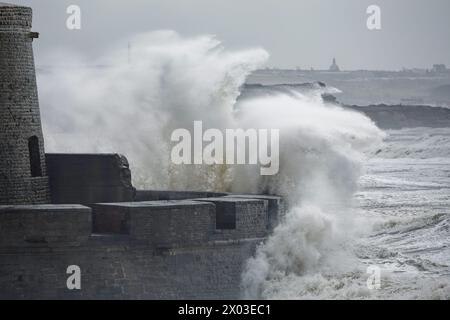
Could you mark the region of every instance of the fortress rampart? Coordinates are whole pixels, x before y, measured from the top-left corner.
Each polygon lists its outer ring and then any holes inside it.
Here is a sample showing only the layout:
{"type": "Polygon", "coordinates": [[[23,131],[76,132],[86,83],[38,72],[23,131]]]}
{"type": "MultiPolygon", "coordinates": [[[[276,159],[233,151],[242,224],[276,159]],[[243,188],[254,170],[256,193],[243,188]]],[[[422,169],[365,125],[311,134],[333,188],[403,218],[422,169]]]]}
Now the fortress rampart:
{"type": "Polygon", "coordinates": [[[188,298],[195,299],[229,299],[241,297],[240,278],[247,259],[253,255],[258,244],[265,239],[284,210],[284,203],[281,197],[274,196],[182,191],[137,190],[130,201],[123,202],[111,201],[110,184],[127,191],[131,184],[131,175],[119,173],[124,169],[125,157],[115,154],[65,154],[61,162],[56,161],[59,156],[48,154],[49,180],[54,181],[60,179],[61,171],[75,172],[81,165],[90,168],[71,176],[70,186],[57,194],[63,197],[72,197],[78,204],[0,205],[0,298],[17,299],[164,299],[188,298]],[[69,290],[66,285],[68,275],[66,271],[69,265],[78,265],[81,270],[81,290],[69,290]],[[102,200],[105,195],[111,202],[91,202],[86,200],[102,200]],[[108,178],[102,179],[96,174],[91,174],[92,168],[108,178]],[[54,170],[55,161],[58,170],[54,170]],[[134,201],[138,196],[141,201],[134,201]]]}
{"type": "Polygon", "coordinates": [[[131,174],[127,159],[120,154],[45,154],[39,109],[32,46],[32,41],[38,34],[31,32],[32,13],[30,8],[0,3],[0,299],[171,299],[180,298],[205,299],[240,298],[241,275],[247,259],[252,256],[256,248],[274,228],[285,207],[284,201],[279,196],[230,194],[226,193],[185,191],[136,190],[131,184],[131,174]],[[73,265],[80,267],[81,289],[70,289],[67,285],[67,268],[73,265]]]}

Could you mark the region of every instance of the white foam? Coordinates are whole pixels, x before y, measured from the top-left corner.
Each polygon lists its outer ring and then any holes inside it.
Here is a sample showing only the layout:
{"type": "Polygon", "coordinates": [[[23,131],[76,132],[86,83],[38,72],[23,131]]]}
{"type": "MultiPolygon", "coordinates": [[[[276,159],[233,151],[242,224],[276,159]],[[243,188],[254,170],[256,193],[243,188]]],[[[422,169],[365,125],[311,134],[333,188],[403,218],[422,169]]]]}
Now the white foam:
{"type": "MultiPolygon", "coordinates": [[[[286,196],[292,208],[272,235],[249,263],[242,277],[246,297],[277,297],[298,298],[310,290],[329,291],[340,284],[331,279],[331,275],[353,273],[356,266],[350,243],[359,227],[349,206],[360,176],[364,152],[381,142],[383,134],[370,120],[361,114],[324,103],[319,95],[279,94],[267,97],[246,99],[236,104],[240,88],[249,73],[263,64],[269,54],[260,49],[227,52],[214,37],[207,36],[184,38],[173,32],[165,31],[137,36],[133,41],[132,65],[126,63],[126,52],[119,50],[106,55],[109,67],[101,69],[57,69],[39,76],[40,93],[47,147],[51,152],[120,152],[127,156],[132,166],[134,184],[139,187],[221,191],[266,192],[286,196]],[[170,163],[170,133],[177,128],[191,128],[194,120],[203,120],[204,127],[280,129],[280,173],[275,176],[260,176],[257,166],[175,166],[170,163]]],[[[358,284],[351,284],[351,278],[341,277],[351,288],[346,295],[367,294],[358,284]]]]}

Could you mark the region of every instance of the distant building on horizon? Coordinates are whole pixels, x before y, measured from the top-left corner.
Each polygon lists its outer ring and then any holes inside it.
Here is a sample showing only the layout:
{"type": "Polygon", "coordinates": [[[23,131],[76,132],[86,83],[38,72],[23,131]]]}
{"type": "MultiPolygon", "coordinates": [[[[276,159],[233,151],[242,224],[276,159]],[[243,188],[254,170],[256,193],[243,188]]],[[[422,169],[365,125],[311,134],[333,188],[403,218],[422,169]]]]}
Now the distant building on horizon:
{"type": "Polygon", "coordinates": [[[439,73],[443,73],[448,71],[448,69],[447,69],[445,64],[434,64],[432,70],[432,72],[439,73]]]}
{"type": "Polygon", "coordinates": [[[333,60],[332,64],[329,68],[329,71],[335,72],[339,72],[340,70],[339,66],[337,65],[336,60],[334,57],[333,60]]]}

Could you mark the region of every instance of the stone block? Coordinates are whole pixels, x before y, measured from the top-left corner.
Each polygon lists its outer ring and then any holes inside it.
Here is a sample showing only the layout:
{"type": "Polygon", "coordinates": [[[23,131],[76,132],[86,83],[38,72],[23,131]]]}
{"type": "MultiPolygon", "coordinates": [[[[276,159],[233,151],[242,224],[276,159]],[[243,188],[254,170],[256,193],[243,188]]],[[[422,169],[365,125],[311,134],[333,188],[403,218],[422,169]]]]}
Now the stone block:
{"type": "Polygon", "coordinates": [[[88,240],[92,230],[91,209],[80,205],[18,205],[16,206],[0,206],[0,246],[33,246],[66,245],[70,244],[77,245],[88,240]]]}
{"type": "Polygon", "coordinates": [[[167,201],[128,202],[120,203],[101,203],[93,205],[94,233],[106,233],[129,234],[132,240],[145,241],[160,247],[173,247],[204,243],[208,241],[214,229],[214,216],[215,208],[213,204],[205,202],[182,200],[167,201]]]}
{"type": "Polygon", "coordinates": [[[216,208],[215,215],[215,239],[230,240],[265,237],[267,235],[268,207],[268,201],[264,199],[249,199],[238,197],[218,197],[216,198],[209,198],[195,199],[196,201],[209,202],[214,203],[216,208]]]}
{"type": "Polygon", "coordinates": [[[117,154],[46,154],[47,169],[49,177],[52,203],[79,203],[88,205],[93,203],[104,202],[118,202],[133,201],[135,190],[132,185],[128,161],[124,156],[117,154]]]}
{"type": "Polygon", "coordinates": [[[285,213],[286,207],[285,209],[286,204],[282,197],[279,196],[269,195],[245,194],[233,194],[225,196],[228,198],[238,198],[253,199],[268,200],[268,214],[267,229],[272,230],[275,228],[279,221],[285,213]]]}

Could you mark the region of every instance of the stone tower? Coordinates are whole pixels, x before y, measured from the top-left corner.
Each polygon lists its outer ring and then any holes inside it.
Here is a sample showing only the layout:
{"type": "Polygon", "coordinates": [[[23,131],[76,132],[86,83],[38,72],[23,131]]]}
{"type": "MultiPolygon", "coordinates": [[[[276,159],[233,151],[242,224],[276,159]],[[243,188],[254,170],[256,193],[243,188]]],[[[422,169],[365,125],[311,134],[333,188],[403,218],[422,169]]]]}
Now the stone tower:
{"type": "Polygon", "coordinates": [[[333,60],[332,64],[329,69],[329,71],[338,72],[340,71],[340,69],[336,62],[336,60],[334,57],[333,60]]]}
{"type": "Polygon", "coordinates": [[[0,3],[0,204],[26,204],[49,203],[49,186],[46,171],[43,134],[41,124],[36,82],[35,69],[32,46],[33,38],[37,38],[37,33],[31,32],[32,12],[31,8],[4,3],[0,3]]]}

